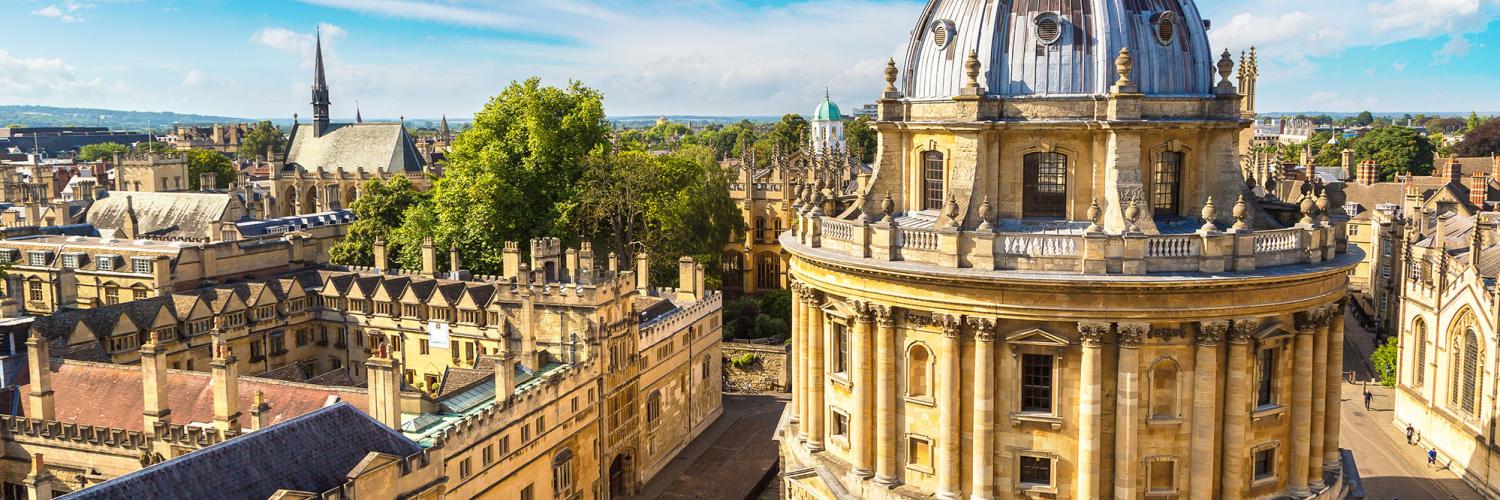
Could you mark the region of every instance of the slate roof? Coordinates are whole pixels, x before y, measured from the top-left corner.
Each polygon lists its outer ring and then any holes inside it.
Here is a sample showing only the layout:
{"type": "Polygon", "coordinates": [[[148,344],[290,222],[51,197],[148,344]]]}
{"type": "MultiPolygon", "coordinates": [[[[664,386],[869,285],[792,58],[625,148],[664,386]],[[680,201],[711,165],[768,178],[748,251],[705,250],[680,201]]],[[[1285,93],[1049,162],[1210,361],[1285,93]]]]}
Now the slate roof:
{"type": "MultiPolygon", "coordinates": [[[[63,422],[139,431],[144,431],[143,410],[142,372],[139,366],[54,359],[50,362],[57,420],[63,422]]],[[[331,387],[241,376],[238,383],[239,405],[243,414],[239,424],[249,428],[249,414],[256,391],[263,391],[266,402],[271,406],[270,423],[283,422],[326,406],[331,396],[361,409],[367,408],[367,392],[361,389],[331,387]]],[[[212,422],[213,418],[213,401],[210,373],[178,370],[168,370],[170,421],[179,424],[212,422]]],[[[23,400],[23,412],[29,412],[30,402],[23,400]]],[[[21,385],[23,393],[29,390],[30,380],[21,385]]]]}
{"type": "Polygon", "coordinates": [[[417,443],[384,426],[351,405],[337,404],[131,473],[63,497],[73,499],[158,498],[268,498],[281,489],[322,493],[342,485],[349,474],[373,452],[402,457],[421,452],[417,443]]]}
{"type": "Polygon", "coordinates": [[[216,235],[216,222],[231,221],[230,209],[234,195],[223,193],[188,192],[115,192],[95,201],[86,214],[86,222],[98,228],[102,234],[113,237],[124,224],[128,198],[132,200],[138,223],[137,231],[142,235],[189,238],[205,238],[216,235]]]}
{"type": "Polygon", "coordinates": [[[352,223],[356,218],[353,212],[346,210],[333,211],[304,215],[283,217],[263,220],[255,220],[236,223],[237,231],[244,236],[258,236],[280,232],[296,231],[314,227],[352,223]]]}
{"type": "Polygon", "coordinates": [[[341,168],[348,172],[363,171],[373,174],[421,171],[423,165],[420,154],[400,123],[363,123],[359,124],[331,124],[321,136],[315,136],[312,124],[299,124],[294,129],[286,161],[287,167],[298,166],[310,172],[322,168],[330,172],[341,168]]]}

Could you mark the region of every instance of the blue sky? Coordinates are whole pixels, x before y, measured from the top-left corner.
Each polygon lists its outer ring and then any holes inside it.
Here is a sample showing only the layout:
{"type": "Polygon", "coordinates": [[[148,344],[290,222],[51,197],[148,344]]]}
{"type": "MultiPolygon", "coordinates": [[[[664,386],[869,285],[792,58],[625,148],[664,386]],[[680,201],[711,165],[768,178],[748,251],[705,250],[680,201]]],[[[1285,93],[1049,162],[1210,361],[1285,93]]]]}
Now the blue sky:
{"type": "MultiPolygon", "coordinates": [[[[576,78],[604,92],[609,114],[775,114],[810,111],[827,87],[846,108],[871,100],[880,92],[883,62],[903,44],[923,1],[909,0],[0,0],[8,21],[6,35],[0,38],[0,104],[40,104],[269,117],[307,116],[312,32],[322,25],[336,117],[352,117],[356,99],[365,117],[468,116],[510,81],[536,75],[555,85],[576,78]]],[[[1199,0],[1216,47],[1237,51],[1256,44],[1262,55],[1261,110],[1500,112],[1500,0],[1199,0]]]]}

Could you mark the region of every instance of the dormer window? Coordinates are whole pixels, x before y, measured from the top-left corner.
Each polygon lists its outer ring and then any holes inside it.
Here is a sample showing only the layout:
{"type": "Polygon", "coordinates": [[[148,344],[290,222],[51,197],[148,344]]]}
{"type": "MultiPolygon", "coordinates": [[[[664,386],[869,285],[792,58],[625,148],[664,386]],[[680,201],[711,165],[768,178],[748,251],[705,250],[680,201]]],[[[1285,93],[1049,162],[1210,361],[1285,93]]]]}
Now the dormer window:
{"type": "Polygon", "coordinates": [[[27,264],[30,266],[46,266],[50,257],[49,252],[43,251],[29,251],[27,254],[27,264]]]}
{"type": "Polygon", "coordinates": [[[152,259],[144,257],[136,257],[131,259],[131,267],[132,273],[139,274],[149,274],[153,272],[152,259]]]}
{"type": "Polygon", "coordinates": [[[117,256],[102,254],[96,257],[96,266],[99,271],[115,271],[116,263],[117,256]]]}

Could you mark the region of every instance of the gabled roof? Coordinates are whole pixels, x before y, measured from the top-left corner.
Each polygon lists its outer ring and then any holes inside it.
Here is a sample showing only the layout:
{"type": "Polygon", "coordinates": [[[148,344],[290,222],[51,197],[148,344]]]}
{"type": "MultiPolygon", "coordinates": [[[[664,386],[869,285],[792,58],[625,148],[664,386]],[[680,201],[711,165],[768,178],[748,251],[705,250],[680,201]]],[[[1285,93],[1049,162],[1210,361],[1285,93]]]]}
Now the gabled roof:
{"type": "Polygon", "coordinates": [[[86,214],[86,222],[95,226],[106,236],[115,237],[115,232],[124,226],[127,212],[127,198],[134,210],[138,223],[136,236],[144,235],[192,238],[206,238],[216,235],[218,222],[232,221],[237,218],[231,209],[237,203],[230,194],[201,192],[127,192],[115,191],[95,201],[86,214]]]}
{"type": "Polygon", "coordinates": [[[268,498],[280,490],[319,492],[331,490],[345,483],[349,474],[372,456],[402,457],[421,452],[421,446],[394,430],[387,428],[351,405],[340,403],[125,475],[70,495],[66,498],[90,499],[141,498],[268,498]]]}
{"type": "Polygon", "coordinates": [[[341,168],[348,172],[363,171],[371,174],[421,171],[423,165],[421,157],[415,145],[400,123],[363,123],[359,124],[330,124],[321,136],[315,134],[311,124],[299,124],[294,129],[286,161],[288,166],[296,165],[311,172],[321,168],[327,171],[334,171],[341,168]]]}

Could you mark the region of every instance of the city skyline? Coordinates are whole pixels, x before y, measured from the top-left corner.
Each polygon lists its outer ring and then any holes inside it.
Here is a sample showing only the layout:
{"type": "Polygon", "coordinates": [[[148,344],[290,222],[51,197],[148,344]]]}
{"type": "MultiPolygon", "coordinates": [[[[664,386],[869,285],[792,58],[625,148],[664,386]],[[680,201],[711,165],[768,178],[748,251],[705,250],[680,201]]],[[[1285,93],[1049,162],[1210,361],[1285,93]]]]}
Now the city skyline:
{"type": "MultiPolygon", "coordinates": [[[[126,1],[63,2],[12,0],[4,3],[24,20],[0,50],[0,103],[90,107],[139,111],[167,111],[261,118],[285,118],[306,108],[314,30],[322,28],[335,116],[354,116],[356,101],[365,118],[468,116],[511,81],[536,75],[553,86],[575,79],[604,93],[609,115],[772,115],[807,112],[827,89],[848,108],[876,98],[884,60],[902,51],[890,41],[903,39],[923,2],[912,0],[751,0],[695,2],[633,0],[624,2],[563,1],[457,2],[317,0],[244,3],[222,2],[126,1]]],[[[1418,0],[1299,2],[1202,1],[1215,51],[1258,47],[1261,57],[1260,109],[1269,111],[1384,112],[1455,112],[1500,110],[1500,98],[1481,92],[1497,70],[1493,66],[1500,0],[1418,0]]]]}

